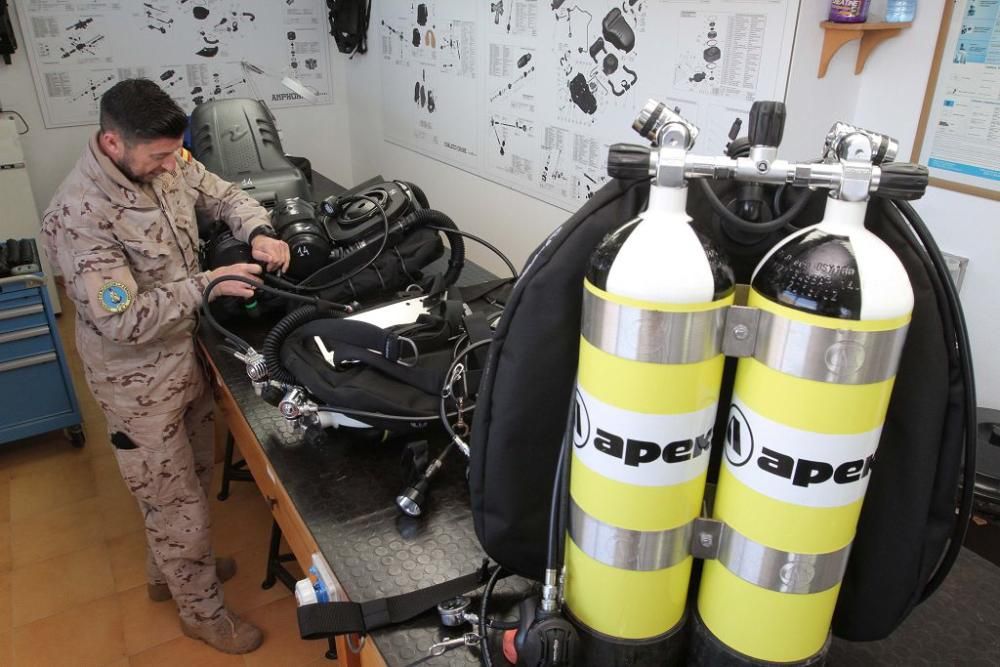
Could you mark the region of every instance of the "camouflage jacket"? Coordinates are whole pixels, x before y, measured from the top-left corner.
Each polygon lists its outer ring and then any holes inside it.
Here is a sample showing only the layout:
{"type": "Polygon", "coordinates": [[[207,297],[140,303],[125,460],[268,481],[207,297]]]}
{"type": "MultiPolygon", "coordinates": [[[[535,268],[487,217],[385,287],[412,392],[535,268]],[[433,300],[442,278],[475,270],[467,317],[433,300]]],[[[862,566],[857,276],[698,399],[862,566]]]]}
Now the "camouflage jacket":
{"type": "Polygon", "coordinates": [[[67,293],[76,306],[76,342],[92,392],[105,409],[123,415],[154,415],[179,408],[195,397],[202,388],[203,374],[196,354],[193,333],[209,274],[199,269],[196,211],[207,219],[227,221],[235,236],[245,242],[253,229],[269,220],[266,211],[236,186],[218,178],[185,153],[178,156],[176,171],[162,174],[144,189],[124,176],[99,147],[95,135],[43,214],[42,239],[45,252],[65,278],[67,293]]]}

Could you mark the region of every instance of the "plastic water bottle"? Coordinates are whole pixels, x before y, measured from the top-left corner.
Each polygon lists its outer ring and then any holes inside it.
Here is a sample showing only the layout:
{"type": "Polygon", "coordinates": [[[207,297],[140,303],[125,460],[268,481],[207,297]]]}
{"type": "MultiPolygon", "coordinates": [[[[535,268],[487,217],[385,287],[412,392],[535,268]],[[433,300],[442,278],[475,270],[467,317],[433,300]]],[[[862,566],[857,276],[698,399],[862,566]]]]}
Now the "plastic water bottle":
{"type": "Polygon", "coordinates": [[[914,20],[916,7],[916,0],[888,0],[886,8],[885,22],[911,22],[914,20]]]}

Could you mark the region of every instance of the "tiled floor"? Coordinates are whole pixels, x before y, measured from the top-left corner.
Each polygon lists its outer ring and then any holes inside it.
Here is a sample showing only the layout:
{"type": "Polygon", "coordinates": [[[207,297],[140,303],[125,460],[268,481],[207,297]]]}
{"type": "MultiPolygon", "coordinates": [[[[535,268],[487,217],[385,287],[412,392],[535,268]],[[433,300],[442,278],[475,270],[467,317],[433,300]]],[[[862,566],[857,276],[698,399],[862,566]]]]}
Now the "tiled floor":
{"type": "Polygon", "coordinates": [[[174,603],[151,603],[145,592],[143,531],[138,509],[119,476],[101,413],[85,386],[72,335],[72,311],[59,317],[59,326],[81,403],[88,440],[84,449],[73,449],[60,432],[0,446],[0,666],[58,667],[189,666],[237,665],[283,667],[337,665],[324,659],[325,643],[300,641],[296,625],[294,599],[280,583],[267,591],[260,589],[271,522],[267,507],[253,484],[236,483],[227,502],[212,499],[213,537],[217,554],[236,556],[240,572],[223,586],[228,605],[265,630],[265,645],[248,656],[227,656],[181,635],[174,603]]]}

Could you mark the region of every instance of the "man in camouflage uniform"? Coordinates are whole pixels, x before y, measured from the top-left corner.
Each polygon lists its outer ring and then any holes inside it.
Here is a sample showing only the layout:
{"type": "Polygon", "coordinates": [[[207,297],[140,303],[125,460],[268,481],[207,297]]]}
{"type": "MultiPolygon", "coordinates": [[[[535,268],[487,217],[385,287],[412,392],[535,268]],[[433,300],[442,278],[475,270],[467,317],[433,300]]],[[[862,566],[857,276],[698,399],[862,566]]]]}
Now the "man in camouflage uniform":
{"type": "MultiPolygon", "coordinates": [[[[181,147],[187,119],[182,110],[153,82],[140,79],[119,82],[101,98],[100,128],[42,216],[45,252],[65,277],[67,293],[76,306],[76,340],[90,389],[105,412],[120,471],[143,512],[147,538],[149,593],[154,600],[176,600],[184,633],[232,654],[253,651],[262,641],[261,631],[225,609],[220,582],[236,573],[233,559],[214,558],[211,547],[208,496],[213,464],[213,396],[195,346],[196,315],[210,280],[229,275],[257,282],[261,268],[255,264],[239,264],[210,271],[199,270],[196,212],[209,220],[224,220],[238,239],[251,243],[254,257],[273,269],[288,268],[289,246],[273,237],[266,211],[240,189],[210,173],[181,147]]],[[[253,287],[243,282],[224,281],[210,295],[253,296],[253,287]]]]}

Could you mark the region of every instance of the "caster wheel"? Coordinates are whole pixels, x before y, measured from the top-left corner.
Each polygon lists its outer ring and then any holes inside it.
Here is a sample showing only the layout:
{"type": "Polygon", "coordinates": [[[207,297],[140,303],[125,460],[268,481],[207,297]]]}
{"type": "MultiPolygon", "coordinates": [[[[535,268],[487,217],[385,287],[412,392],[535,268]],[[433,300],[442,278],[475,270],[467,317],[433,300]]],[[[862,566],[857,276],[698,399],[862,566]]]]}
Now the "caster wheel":
{"type": "Polygon", "coordinates": [[[261,588],[265,590],[269,590],[270,589],[274,586],[275,582],[274,580],[266,580],[261,584],[261,588]]]}
{"type": "Polygon", "coordinates": [[[76,425],[65,429],[64,432],[71,444],[75,448],[83,448],[86,441],[86,436],[81,425],[76,425]]]}

